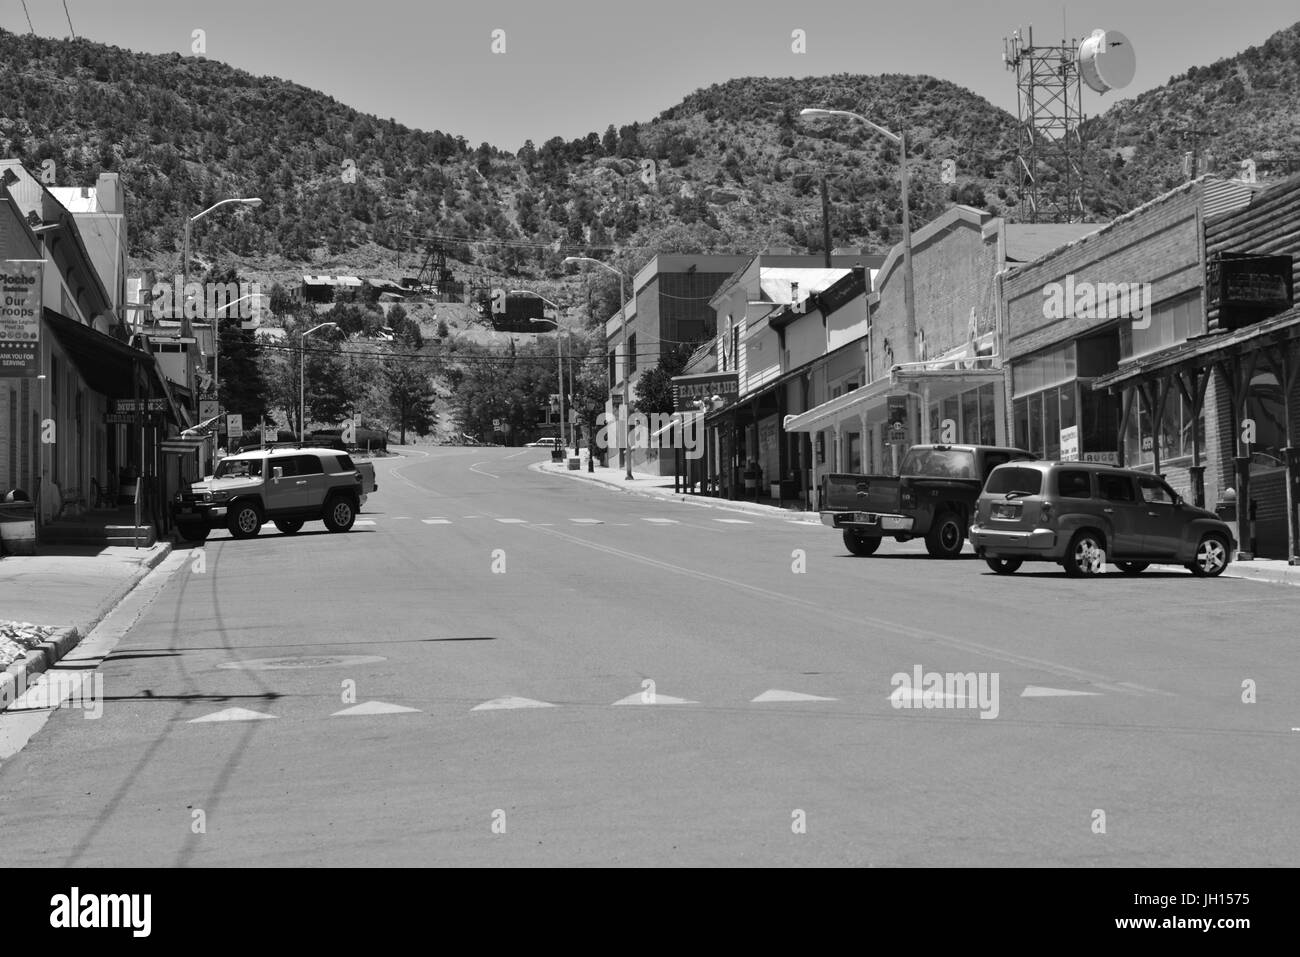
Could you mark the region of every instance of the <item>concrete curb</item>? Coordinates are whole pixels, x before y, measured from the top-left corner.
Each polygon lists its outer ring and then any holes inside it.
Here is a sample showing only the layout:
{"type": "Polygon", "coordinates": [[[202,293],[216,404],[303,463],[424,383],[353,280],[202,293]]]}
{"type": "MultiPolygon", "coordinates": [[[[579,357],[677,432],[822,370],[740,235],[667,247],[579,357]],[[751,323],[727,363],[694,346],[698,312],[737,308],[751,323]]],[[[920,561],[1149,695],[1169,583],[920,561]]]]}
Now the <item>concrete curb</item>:
{"type": "Polygon", "coordinates": [[[48,670],[78,645],[139,583],[142,579],[172,552],[171,542],[162,542],[163,547],[139,567],[136,574],[123,587],[118,589],[102,604],[89,621],[61,628],[49,640],[29,650],[24,657],[12,663],[0,676],[0,712],[8,707],[30,684],[30,678],[48,670]]]}
{"type": "MultiPolygon", "coordinates": [[[[546,474],[562,475],[594,485],[628,494],[665,501],[675,501],[684,504],[746,514],[798,516],[814,516],[818,513],[787,509],[755,503],[748,503],[675,492],[659,491],[625,487],[598,479],[590,478],[583,474],[563,468],[550,468],[551,462],[540,462],[529,467],[534,470],[546,474]]],[[[821,525],[820,518],[796,520],[801,524],[821,525]]]]}

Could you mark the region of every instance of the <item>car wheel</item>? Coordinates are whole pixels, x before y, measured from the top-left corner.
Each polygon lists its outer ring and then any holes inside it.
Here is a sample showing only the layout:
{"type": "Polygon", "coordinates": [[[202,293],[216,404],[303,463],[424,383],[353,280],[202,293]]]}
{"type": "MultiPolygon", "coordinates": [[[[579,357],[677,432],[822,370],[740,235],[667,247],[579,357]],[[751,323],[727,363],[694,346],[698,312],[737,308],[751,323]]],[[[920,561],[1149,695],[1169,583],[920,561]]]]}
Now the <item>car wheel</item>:
{"type": "Polygon", "coordinates": [[[233,537],[241,539],[254,537],[261,531],[262,517],[256,506],[250,503],[241,503],[232,507],[228,519],[228,527],[233,537]]]}
{"type": "Polygon", "coordinates": [[[177,530],[180,536],[185,542],[197,544],[205,542],[208,537],[210,530],[207,525],[189,524],[177,524],[177,530]]]}
{"type": "Polygon", "coordinates": [[[992,570],[998,574],[1007,575],[1015,573],[1023,565],[1023,560],[1011,558],[985,558],[986,563],[992,570]]]}
{"type": "Polygon", "coordinates": [[[1125,575],[1138,575],[1149,567],[1149,563],[1145,562],[1127,561],[1116,561],[1115,564],[1125,575]]]}
{"type": "Polygon", "coordinates": [[[1194,561],[1188,564],[1188,568],[1198,577],[1216,577],[1224,572],[1230,562],[1228,542],[1222,536],[1215,534],[1208,534],[1203,537],[1198,545],[1194,561]]]}
{"type": "Polygon", "coordinates": [[[862,535],[851,529],[845,529],[842,534],[845,547],[854,555],[860,557],[866,557],[875,553],[881,541],[880,537],[862,535]]]}
{"type": "Polygon", "coordinates": [[[327,529],[332,532],[346,532],[353,526],[355,519],[355,510],[351,501],[347,498],[337,495],[326,503],[323,519],[327,529]]]}
{"type": "Polygon", "coordinates": [[[955,512],[942,512],[936,518],[934,524],[925,538],[927,551],[933,557],[948,559],[957,558],[961,553],[965,538],[965,532],[960,518],[955,512]]]}
{"type": "Polygon", "coordinates": [[[283,534],[290,535],[294,534],[301,530],[304,524],[304,520],[300,519],[276,519],[274,523],[277,529],[283,534]]]}
{"type": "Polygon", "coordinates": [[[1067,576],[1098,575],[1104,573],[1106,563],[1104,542],[1100,534],[1090,531],[1081,531],[1072,538],[1063,561],[1067,576]]]}

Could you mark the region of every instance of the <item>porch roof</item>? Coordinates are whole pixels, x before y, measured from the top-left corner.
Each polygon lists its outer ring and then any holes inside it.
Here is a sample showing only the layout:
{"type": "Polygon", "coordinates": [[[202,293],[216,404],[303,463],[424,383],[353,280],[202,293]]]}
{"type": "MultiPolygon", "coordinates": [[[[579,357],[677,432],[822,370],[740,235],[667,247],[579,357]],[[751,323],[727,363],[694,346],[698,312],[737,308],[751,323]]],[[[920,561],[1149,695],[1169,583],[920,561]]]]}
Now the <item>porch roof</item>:
{"type": "Polygon", "coordinates": [[[1003,380],[1002,368],[909,368],[905,366],[895,366],[888,377],[883,377],[800,414],[786,417],[784,428],[787,432],[814,432],[826,427],[834,421],[853,411],[861,412],[883,404],[888,395],[915,391],[915,387],[926,384],[957,388],[1003,380]]]}

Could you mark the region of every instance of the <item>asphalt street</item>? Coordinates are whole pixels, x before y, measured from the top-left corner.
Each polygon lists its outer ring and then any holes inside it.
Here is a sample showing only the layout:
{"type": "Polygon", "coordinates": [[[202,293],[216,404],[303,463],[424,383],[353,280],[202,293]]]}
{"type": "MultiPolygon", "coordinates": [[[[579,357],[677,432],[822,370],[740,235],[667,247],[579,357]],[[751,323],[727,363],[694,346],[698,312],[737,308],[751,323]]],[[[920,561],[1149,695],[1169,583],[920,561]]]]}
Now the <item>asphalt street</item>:
{"type": "Polygon", "coordinates": [[[273,865],[1294,865],[1300,855],[1300,657],[1294,654],[1299,595],[1293,588],[1176,572],[1075,580],[1048,564],[997,577],[972,555],[950,563],[927,558],[921,543],[886,543],[874,558],[849,557],[837,534],[804,516],[749,514],[622,493],[529,467],[549,457],[545,450],[433,448],[375,461],[379,485],[350,534],[328,534],[318,522],[289,537],[271,527],[243,542],[217,531],[201,549],[180,548],[60,668],[95,667],[102,677],[103,715],[90,721],[75,707],[0,714],[0,742],[35,734],[15,755],[0,749],[0,820],[6,866],[273,865]],[[901,698],[895,674],[974,672],[997,697],[901,698]]]}

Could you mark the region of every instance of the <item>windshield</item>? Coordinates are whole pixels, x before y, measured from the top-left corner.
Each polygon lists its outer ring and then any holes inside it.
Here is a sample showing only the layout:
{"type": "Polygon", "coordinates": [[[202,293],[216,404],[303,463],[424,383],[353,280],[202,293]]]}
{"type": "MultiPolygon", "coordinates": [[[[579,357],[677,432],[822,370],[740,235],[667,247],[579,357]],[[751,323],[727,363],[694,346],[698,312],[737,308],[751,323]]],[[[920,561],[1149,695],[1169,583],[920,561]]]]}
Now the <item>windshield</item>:
{"type": "Polygon", "coordinates": [[[927,476],[945,478],[970,479],[976,478],[973,452],[968,450],[946,449],[928,449],[918,448],[910,451],[905,458],[900,469],[900,474],[912,476],[927,476]]]}
{"type": "Polygon", "coordinates": [[[1011,467],[1004,467],[995,468],[989,478],[984,492],[994,494],[1002,494],[1015,492],[1030,495],[1038,495],[1042,487],[1042,473],[1036,469],[1011,467]]]}
{"type": "Polygon", "coordinates": [[[262,474],[262,466],[263,460],[259,458],[243,459],[236,459],[226,458],[219,463],[214,473],[214,479],[229,478],[260,478],[262,474]]]}

